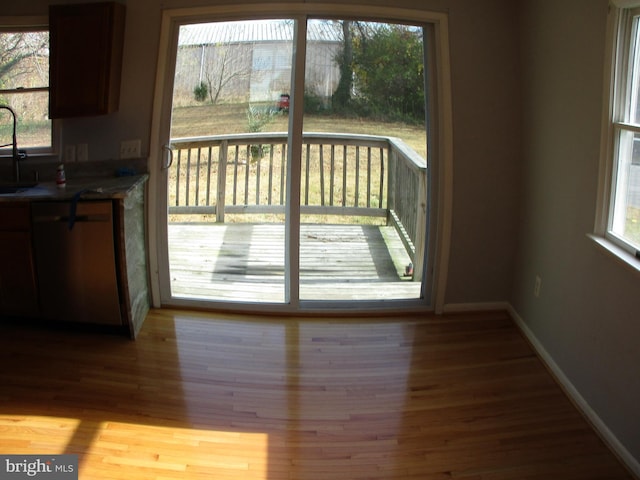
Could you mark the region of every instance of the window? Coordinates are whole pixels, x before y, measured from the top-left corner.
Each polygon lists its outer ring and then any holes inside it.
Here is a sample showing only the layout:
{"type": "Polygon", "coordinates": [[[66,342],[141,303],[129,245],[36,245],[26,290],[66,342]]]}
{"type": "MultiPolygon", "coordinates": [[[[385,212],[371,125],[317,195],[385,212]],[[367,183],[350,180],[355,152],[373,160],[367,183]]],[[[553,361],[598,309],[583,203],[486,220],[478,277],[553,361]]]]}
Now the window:
{"type": "Polygon", "coordinates": [[[607,149],[605,157],[613,160],[606,161],[608,174],[604,176],[602,218],[600,221],[604,235],[607,239],[640,258],[640,9],[614,9],[612,20],[615,24],[613,39],[613,69],[612,82],[611,115],[607,129],[607,149]]]}
{"type": "MultiPolygon", "coordinates": [[[[48,117],[49,89],[49,33],[46,26],[46,19],[43,25],[5,25],[0,18],[0,105],[7,106],[15,113],[16,129],[16,138],[19,149],[26,150],[29,154],[40,153],[51,153],[53,149],[53,122],[48,117]]],[[[0,112],[0,154],[8,156],[13,145],[13,116],[9,110],[3,108],[0,112]]]]}

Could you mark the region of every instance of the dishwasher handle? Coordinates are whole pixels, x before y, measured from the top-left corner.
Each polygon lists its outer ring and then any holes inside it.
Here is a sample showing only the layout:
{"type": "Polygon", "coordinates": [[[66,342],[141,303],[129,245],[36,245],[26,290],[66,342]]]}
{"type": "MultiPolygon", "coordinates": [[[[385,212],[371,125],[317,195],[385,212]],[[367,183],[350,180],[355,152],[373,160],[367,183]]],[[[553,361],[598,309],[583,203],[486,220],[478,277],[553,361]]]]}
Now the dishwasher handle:
{"type": "Polygon", "coordinates": [[[67,215],[39,215],[33,217],[33,221],[37,223],[69,223],[72,218],[75,223],[86,222],[109,222],[111,217],[107,214],[89,214],[87,215],[77,215],[73,216],[67,215]]]}

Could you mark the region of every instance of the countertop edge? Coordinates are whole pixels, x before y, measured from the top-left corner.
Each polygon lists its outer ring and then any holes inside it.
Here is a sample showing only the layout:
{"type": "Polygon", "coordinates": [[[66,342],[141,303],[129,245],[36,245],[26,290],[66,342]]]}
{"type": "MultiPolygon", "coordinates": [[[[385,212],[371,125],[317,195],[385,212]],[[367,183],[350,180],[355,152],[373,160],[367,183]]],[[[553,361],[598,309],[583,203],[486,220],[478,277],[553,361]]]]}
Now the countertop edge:
{"type": "Polygon", "coordinates": [[[59,189],[54,182],[42,182],[31,188],[26,188],[20,192],[7,194],[0,194],[0,203],[5,202],[27,201],[31,202],[38,201],[68,201],[73,199],[88,200],[121,199],[125,198],[136,188],[148,180],[149,175],[145,173],[136,175],[116,177],[92,177],[76,178],[68,181],[65,187],[59,189]]]}

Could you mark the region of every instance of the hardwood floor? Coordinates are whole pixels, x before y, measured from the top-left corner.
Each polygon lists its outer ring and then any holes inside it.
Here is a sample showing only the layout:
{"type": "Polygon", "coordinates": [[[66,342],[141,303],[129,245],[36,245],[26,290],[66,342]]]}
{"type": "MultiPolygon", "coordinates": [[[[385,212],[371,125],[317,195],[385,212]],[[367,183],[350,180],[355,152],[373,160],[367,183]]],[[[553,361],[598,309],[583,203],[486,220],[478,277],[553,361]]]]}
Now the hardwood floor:
{"type": "Polygon", "coordinates": [[[341,319],[257,317],[162,310],[151,311],[136,342],[118,336],[0,323],[0,454],[79,454],[79,479],[213,479],[217,480],[432,479],[500,480],[515,479],[631,479],[558,387],[505,313],[484,313],[447,316],[341,319]]]}

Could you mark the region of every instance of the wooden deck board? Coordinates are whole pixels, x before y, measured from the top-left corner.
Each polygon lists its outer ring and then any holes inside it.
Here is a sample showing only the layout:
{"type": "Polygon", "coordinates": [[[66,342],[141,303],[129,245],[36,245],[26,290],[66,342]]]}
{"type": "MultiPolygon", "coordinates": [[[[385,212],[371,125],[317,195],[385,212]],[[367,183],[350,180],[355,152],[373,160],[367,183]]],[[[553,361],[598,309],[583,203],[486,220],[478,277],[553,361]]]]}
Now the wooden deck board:
{"type": "MultiPolygon", "coordinates": [[[[187,224],[173,223],[169,225],[169,256],[173,295],[182,298],[240,301],[284,302],[284,226],[276,224],[187,224]]],[[[306,300],[367,300],[420,298],[420,284],[403,275],[406,265],[411,261],[393,227],[342,225],[305,225],[301,225],[300,268],[300,298],[306,300]]]]}

